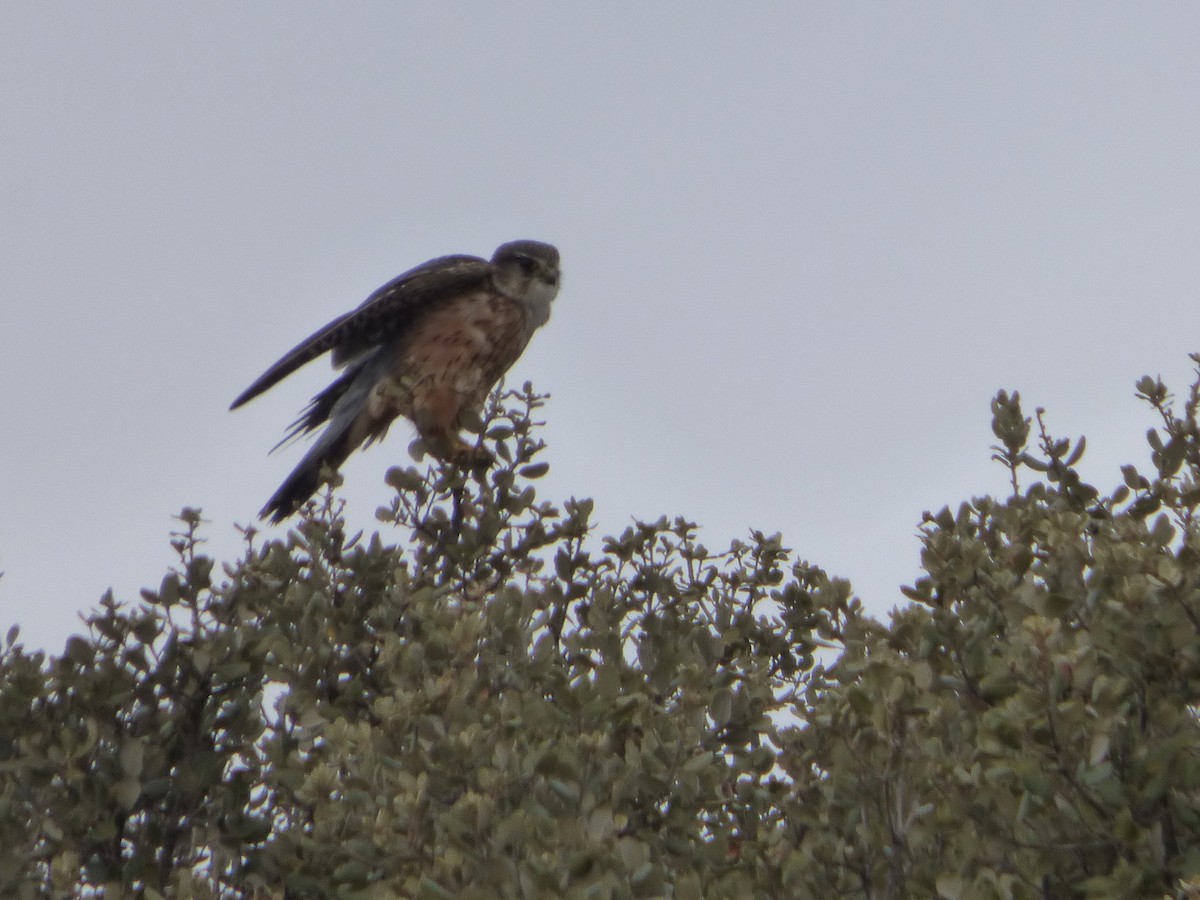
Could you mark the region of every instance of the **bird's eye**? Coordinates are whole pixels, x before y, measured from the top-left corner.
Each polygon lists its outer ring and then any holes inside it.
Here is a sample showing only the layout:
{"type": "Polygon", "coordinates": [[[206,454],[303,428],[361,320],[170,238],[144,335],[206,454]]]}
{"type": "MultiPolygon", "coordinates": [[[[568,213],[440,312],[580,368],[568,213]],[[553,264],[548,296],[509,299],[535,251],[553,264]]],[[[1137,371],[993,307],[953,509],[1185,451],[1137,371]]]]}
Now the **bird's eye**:
{"type": "Polygon", "coordinates": [[[518,257],[518,264],[523,273],[527,275],[533,274],[537,268],[536,261],[529,257],[518,257]]]}

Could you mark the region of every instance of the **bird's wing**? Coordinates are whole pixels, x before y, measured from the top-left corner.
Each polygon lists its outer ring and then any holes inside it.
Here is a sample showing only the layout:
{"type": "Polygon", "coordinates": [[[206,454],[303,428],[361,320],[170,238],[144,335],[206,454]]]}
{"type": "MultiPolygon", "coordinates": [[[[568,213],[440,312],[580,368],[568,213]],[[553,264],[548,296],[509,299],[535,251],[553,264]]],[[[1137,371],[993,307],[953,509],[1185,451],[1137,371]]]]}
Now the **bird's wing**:
{"type": "Polygon", "coordinates": [[[375,291],[356,309],[336,319],[297,345],[266,371],[231,404],[233,410],[267,390],[302,366],[331,350],[334,367],[341,367],[360,359],[367,353],[405,329],[421,311],[443,299],[468,291],[486,281],[492,269],[486,260],[474,256],[456,255],[438,258],[411,269],[375,291]]]}

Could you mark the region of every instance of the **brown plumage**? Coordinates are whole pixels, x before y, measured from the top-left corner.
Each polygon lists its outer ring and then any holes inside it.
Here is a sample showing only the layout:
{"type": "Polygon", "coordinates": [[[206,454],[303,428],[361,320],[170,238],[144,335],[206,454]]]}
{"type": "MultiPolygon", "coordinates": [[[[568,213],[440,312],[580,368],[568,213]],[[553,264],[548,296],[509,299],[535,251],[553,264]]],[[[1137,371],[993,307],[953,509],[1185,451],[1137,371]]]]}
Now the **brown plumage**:
{"type": "Polygon", "coordinates": [[[446,256],[415,267],[377,290],[357,309],[331,322],[286,354],[234,401],[231,410],[269,389],[298,368],[328,351],[342,375],[311,401],[283,440],[327,426],[309,451],[259,513],[279,523],[303,504],[319,486],[323,466],[336,471],[353,450],[383,437],[398,415],[410,419],[430,450],[438,459],[470,466],[488,461],[460,437],[460,416],[479,413],[492,387],[521,354],[536,329],[546,322],[559,285],[559,254],[553,246],[535,241],[517,241],[500,246],[490,261],[470,256],[446,256]]]}

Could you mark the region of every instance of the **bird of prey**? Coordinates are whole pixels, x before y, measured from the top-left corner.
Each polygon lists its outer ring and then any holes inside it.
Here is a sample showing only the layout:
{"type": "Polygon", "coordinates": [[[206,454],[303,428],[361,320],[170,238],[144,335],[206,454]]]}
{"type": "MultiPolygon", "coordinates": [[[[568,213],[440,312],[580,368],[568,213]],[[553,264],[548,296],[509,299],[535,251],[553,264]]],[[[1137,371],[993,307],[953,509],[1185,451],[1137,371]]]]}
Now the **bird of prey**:
{"type": "Polygon", "coordinates": [[[356,447],[381,439],[398,415],[411,419],[428,450],[441,460],[473,468],[491,461],[490,455],[462,441],[460,416],[478,416],[491,389],[522,353],[535,330],[547,322],[560,282],[558,250],[549,244],[523,239],[501,245],[489,261],[474,256],[453,255],[431,260],[402,274],[374,292],[356,309],[339,317],[286,353],[231,404],[234,410],[328,350],[334,367],[344,371],[331,385],[314,397],[292,426],[284,440],[325,427],[323,433],[259,513],[277,523],[291,515],[318,489],[323,466],[335,471],[356,447]]]}

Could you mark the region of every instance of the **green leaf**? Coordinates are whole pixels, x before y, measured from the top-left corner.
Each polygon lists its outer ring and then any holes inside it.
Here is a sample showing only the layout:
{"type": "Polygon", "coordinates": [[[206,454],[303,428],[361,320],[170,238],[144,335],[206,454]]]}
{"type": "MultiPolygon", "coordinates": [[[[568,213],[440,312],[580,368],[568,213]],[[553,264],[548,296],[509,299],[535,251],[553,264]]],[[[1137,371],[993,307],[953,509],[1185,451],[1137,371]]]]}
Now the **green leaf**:
{"type": "Polygon", "coordinates": [[[949,873],[942,873],[937,876],[935,883],[939,898],[946,900],[959,900],[963,897],[966,884],[960,875],[949,873]]]}

